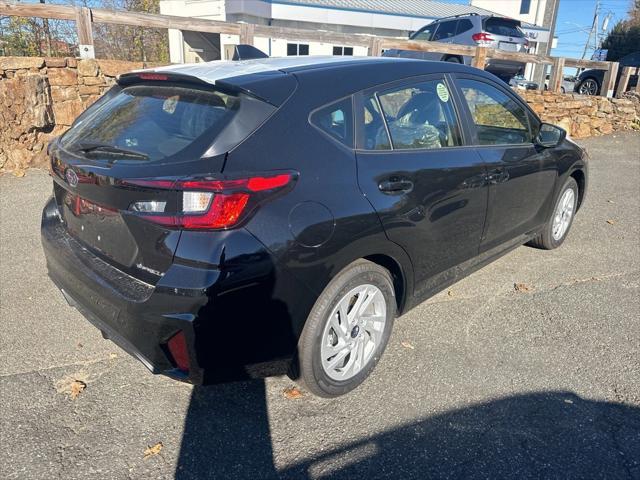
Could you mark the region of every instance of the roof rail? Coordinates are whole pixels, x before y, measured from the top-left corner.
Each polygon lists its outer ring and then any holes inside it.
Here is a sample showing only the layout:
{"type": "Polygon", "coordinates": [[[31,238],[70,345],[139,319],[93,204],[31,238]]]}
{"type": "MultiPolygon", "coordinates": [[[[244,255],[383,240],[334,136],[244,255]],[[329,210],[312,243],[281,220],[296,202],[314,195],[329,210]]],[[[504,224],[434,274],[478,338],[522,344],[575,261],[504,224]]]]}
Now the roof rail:
{"type": "Polygon", "coordinates": [[[479,16],[479,14],[475,12],[470,12],[468,13],[459,14],[455,15],[452,15],[435,19],[434,22],[438,22],[443,20],[461,17],[466,16],[479,16]]]}

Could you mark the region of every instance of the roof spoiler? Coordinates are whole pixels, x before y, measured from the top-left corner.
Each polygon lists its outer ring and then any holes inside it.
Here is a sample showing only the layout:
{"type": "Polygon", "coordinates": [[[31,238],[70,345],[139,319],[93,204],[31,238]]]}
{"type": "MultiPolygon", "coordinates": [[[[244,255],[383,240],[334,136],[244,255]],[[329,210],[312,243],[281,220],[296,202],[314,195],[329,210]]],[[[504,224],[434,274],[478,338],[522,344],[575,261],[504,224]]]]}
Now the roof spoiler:
{"type": "Polygon", "coordinates": [[[247,60],[265,58],[269,58],[269,56],[260,50],[255,47],[251,45],[245,44],[240,44],[235,46],[232,61],[247,60]]]}

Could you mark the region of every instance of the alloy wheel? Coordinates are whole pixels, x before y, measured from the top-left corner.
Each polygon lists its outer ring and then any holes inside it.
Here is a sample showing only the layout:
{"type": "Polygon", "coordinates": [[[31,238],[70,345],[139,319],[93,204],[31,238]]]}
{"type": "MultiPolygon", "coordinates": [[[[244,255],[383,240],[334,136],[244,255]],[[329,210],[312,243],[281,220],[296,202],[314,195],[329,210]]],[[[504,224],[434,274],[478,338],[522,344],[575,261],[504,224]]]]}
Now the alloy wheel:
{"type": "Polygon", "coordinates": [[[598,89],[598,85],[596,81],[592,79],[585,79],[581,84],[579,88],[579,93],[586,95],[597,95],[598,89]]]}
{"type": "Polygon", "coordinates": [[[575,207],[575,194],[573,189],[568,188],[563,194],[556,208],[553,221],[552,230],[552,237],[557,241],[563,237],[569,228],[575,207]]]}
{"type": "Polygon", "coordinates": [[[386,322],[387,310],[384,295],[378,287],[369,284],[356,287],[343,296],[328,317],[322,336],[321,353],[322,367],[324,371],[331,379],[343,381],[351,378],[358,374],[370,361],[381,342],[386,322]]]}

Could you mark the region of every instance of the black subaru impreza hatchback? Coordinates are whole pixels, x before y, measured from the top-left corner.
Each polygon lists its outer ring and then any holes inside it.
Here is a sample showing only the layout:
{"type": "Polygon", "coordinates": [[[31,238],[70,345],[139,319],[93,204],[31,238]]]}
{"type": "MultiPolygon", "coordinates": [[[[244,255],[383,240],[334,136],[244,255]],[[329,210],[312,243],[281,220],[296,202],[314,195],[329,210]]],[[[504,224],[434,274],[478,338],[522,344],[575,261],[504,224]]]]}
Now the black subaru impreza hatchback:
{"type": "Polygon", "coordinates": [[[563,243],[587,187],[587,155],[557,127],[543,123],[518,96],[491,74],[462,65],[406,59],[292,57],[173,66],[121,75],[113,88],[77,119],[71,129],[49,146],[54,193],[42,212],[42,239],[50,276],[69,302],[109,338],[143,362],[151,371],[198,384],[287,373],[318,395],[328,397],[347,393],[370,374],[388,342],[394,318],[461,278],[524,243],[551,250],[563,243]]]}

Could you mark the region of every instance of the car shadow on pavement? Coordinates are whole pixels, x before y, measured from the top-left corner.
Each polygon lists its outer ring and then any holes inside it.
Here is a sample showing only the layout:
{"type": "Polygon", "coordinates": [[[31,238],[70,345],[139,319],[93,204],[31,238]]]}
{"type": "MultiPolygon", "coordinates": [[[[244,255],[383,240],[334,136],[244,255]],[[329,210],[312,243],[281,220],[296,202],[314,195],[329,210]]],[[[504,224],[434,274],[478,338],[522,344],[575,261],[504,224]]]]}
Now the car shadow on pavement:
{"type": "Polygon", "coordinates": [[[368,438],[303,461],[278,472],[281,478],[338,478],[342,479],[413,478],[640,478],[640,409],[620,404],[585,400],[569,392],[544,392],[509,397],[452,411],[368,438]]]}
{"type": "Polygon", "coordinates": [[[290,478],[295,479],[322,478],[359,479],[404,478],[640,478],[640,409],[622,404],[585,400],[570,392],[533,393],[503,398],[437,415],[333,449],[324,447],[322,454],[276,469],[274,463],[263,381],[253,381],[195,390],[186,420],[182,446],[176,474],[177,479],[215,478],[242,479],[290,478]]]}
{"type": "Polygon", "coordinates": [[[265,384],[264,380],[250,380],[205,387],[194,387],[185,422],[183,437],[175,477],[180,480],[211,479],[247,479],[278,478],[273,462],[270,431],[266,405],[265,384]]]}

